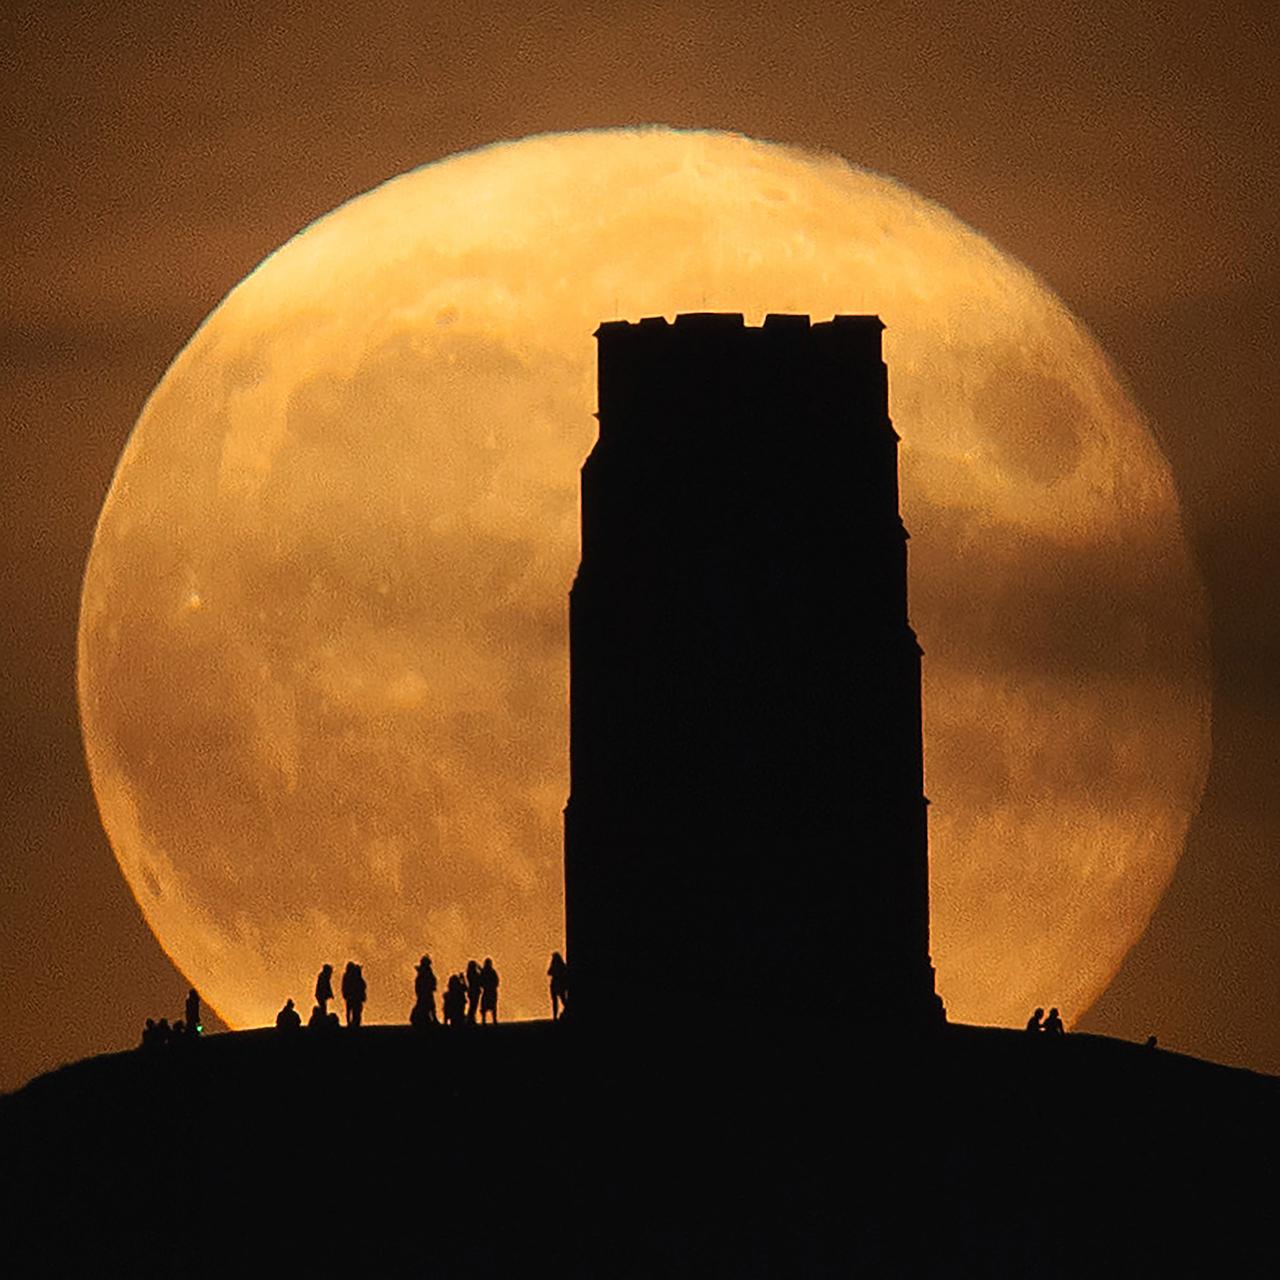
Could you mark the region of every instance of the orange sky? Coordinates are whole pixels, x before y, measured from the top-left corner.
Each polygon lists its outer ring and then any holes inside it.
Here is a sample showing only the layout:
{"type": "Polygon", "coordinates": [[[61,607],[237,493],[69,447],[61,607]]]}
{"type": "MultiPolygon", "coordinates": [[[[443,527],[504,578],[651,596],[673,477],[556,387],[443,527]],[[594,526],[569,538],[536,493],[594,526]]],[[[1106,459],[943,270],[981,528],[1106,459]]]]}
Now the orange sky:
{"type": "Polygon", "coordinates": [[[75,623],[83,562],[115,461],[146,395],[203,316],[266,254],[312,218],[395,172],[484,142],[548,130],[645,122],[727,129],[833,151],[899,179],[957,213],[1041,274],[1101,340],[1153,420],[1176,476],[1213,609],[1215,754],[1205,801],[1181,869],[1155,921],[1085,1027],[1163,1042],[1222,1060],[1280,1071],[1280,790],[1273,777],[1280,746],[1280,571],[1272,522],[1280,505],[1280,435],[1275,431],[1278,267],[1275,63],[1280,23],[1270,4],[1224,6],[1217,20],[1201,5],[1080,4],[1048,20],[1034,4],[835,4],[683,5],[344,5],[327,14],[268,2],[223,18],[173,14],[168,7],[9,5],[0,19],[5,180],[0,199],[5,288],[0,485],[6,568],[0,641],[8,677],[0,693],[4,812],[0,827],[0,1088],[73,1056],[132,1044],[145,1015],[179,1008],[185,985],[148,933],[101,835],[80,748],[74,692],[75,623]]]}

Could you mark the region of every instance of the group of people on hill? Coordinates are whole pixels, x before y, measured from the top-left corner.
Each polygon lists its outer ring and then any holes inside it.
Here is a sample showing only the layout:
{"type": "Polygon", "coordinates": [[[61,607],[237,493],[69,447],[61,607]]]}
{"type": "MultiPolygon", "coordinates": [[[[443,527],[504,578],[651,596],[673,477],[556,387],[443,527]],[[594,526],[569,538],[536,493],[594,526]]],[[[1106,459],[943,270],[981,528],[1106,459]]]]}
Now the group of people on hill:
{"type": "MultiPolygon", "coordinates": [[[[345,1019],[347,1027],[359,1027],[362,1023],[363,1007],[367,1000],[367,984],[360,964],[349,960],[344,969],[340,985],[340,992],[345,1008],[345,1019]]],[[[315,1005],[312,1012],[312,1020],[336,1018],[336,1014],[330,1014],[327,1007],[330,1000],[335,999],[332,984],[333,966],[326,963],[318,974],[315,989],[315,1005]]]]}
{"type": "MultiPolygon", "coordinates": [[[[359,1027],[362,1023],[363,1008],[367,1000],[367,984],[360,963],[348,962],[342,975],[340,990],[345,1007],[346,1026],[359,1027]]],[[[314,993],[315,1001],[307,1025],[312,1030],[334,1030],[340,1025],[338,1014],[328,1008],[329,1001],[336,999],[333,988],[333,965],[325,963],[317,976],[314,993]]],[[[302,1022],[293,1000],[289,998],[276,1016],[276,1026],[278,1030],[291,1031],[301,1029],[302,1022]]]]}
{"type": "Polygon", "coordinates": [[[1046,1017],[1043,1008],[1036,1008],[1026,1024],[1026,1032],[1034,1034],[1046,1034],[1052,1036],[1062,1036],[1065,1032],[1065,1026],[1056,1007],[1051,1007],[1046,1017]]]}
{"type": "MultiPolygon", "coordinates": [[[[441,1004],[441,1014],[444,1025],[454,1027],[476,1023],[478,1012],[481,1024],[489,1020],[496,1024],[498,1019],[498,994],[500,978],[491,958],[486,958],[482,964],[470,959],[464,973],[453,973],[447,981],[441,1004]]],[[[424,955],[415,969],[415,1002],[410,1015],[410,1024],[416,1027],[424,1027],[438,1023],[435,1000],[438,984],[429,955],[424,955]]]]}
{"type": "MultiPolygon", "coordinates": [[[[442,1002],[443,1025],[454,1027],[490,1020],[497,1024],[499,976],[491,958],[486,958],[482,964],[469,960],[464,971],[449,976],[442,1002]]],[[[142,1036],[142,1047],[156,1048],[195,1037],[203,1032],[200,997],[193,987],[186,998],[183,1018],[170,1025],[167,1018],[147,1019],[142,1036]]],[[[435,997],[439,986],[429,955],[424,955],[415,967],[415,1000],[409,1020],[414,1027],[438,1025],[435,997]]],[[[340,985],[348,1027],[360,1027],[368,987],[360,963],[347,962],[340,985]]],[[[312,1029],[338,1028],[338,1015],[327,1007],[335,997],[332,983],[333,965],[325,963],[320,970],[315,985],[315,1002],[307,1026],[312,1029]]],[[[569,981],[568,965],[559,951],[552,953],[548,971],[553,1022],[562,1018],[566,1013],[569,981]]],[[[1060,1036],[1066,1032],[1058,1007],[1051,1007],[1046,1017],[1044,1008],[1036,1008],[1025,1025],[1027,1033],[1060,1036]]],[[[300,1030],[302,1021],[291,997],[276,1016],[276,1028],[285,1031],[300,1030]]],[[[1150,1048],[1157,1043],[1154,1035],[1147,1042],[1150,1048]]]]}
{"type": "Polygon", "coordinates": [[[141,1046],[149,1049],[160,1048],[188,1041],[203,1033],[200,1011],[200,997],[193,987],[188,993],[184,1009],[184,1018],[178,1019],[171,1025],[165,1016],[158,1019],[147,1018],[142,1032],[141,1046]]]}
{"type": "MultiPolygon", "coordinates": [[[[410,1014],[410,1024],[416,1027],[435,1025],[458,1026],[488,1021],[497,1023],[500,978],[491,958],[486,958],[482,964],[469,960],[464,973],[454,973],[448,980],[442,1000],[442,1019],[437,1016],[436,997],[438,982],[429,955],[423,955],[415,968],[415,1001],[410,1014]]],[[[349,961],[343,974],[340,989],[346,1009],[346,1026],[354,1028],[361,1026],[363,1007],[367,1000],[367,984],[360,965],[349,961]]],[[[339,1016],[326,1007],[334,997],[332,982],[333,966],[325,963],[317,977],[314,1006],[307,1025],[309,1029],[337,1028],[339,1016]]],[[[289,1032],[301,1028],[301,1019],[291,997],[277,1015],[276,1028],[289,1032]]]]}
{"type": "MultiPolygon", "coordinates": [[[[491,959],[468,961],[464,971],[449,976],[441,1002],[441,1017],[437,1018],[436,999],[438,984],[430,956],[424,954],[415,968],[415,1000],[409,1020],[415,1028],[440,1024],[453,1027],[498,1021],[499,975],[491,959]]],[[[170,1025],[167,1018],[147,1019],[141,1040],[144,1047],[153,1047],[201,1034],[200,997],[193,987],[186,1000],[185,1017],[170,1025]]],[[[345,1008],[346,1026],[359,1028],[368,992],[361,964],[351,961],[344,968],[339,989],[345,1008]]],[[[331,1030],[340,1027],[339,1015],[327,1007],[335,998],[332,964],[325,963],[318,974],[314,992],[315,1002],[306,1026],[313,1030],[331,1030]]],[[[552,953],[548,971],[553,1022],[564,1018],[567,1006],[569,979],[568,965],[559,951],[552,953]]],[[[302,1029],[302,1019],[291,997],[276,1015],[275,1027],[283,1032],[302,1029]]]]}

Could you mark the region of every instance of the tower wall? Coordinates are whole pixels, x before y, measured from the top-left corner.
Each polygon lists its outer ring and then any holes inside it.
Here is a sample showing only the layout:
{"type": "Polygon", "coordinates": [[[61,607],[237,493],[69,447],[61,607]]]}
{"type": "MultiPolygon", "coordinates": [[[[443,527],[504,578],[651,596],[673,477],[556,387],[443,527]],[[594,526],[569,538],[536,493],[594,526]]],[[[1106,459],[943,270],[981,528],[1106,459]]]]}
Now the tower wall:
{"type": "Polygon", "coordinates": [[[927,1021],[939,1016],[928,952],[927,840],[921,729],[920,650],[907,617],[906,533],[898,513],[897,437],[889,420],[879,319],[853,315],[814,325],[806,317],[770,316],[756,329],[735,314],[605,323],[598,330],[600,436],[582,471],[582,559],[570,596],[571,792],[566,811],[566,918],[574,1020],[590,1024],[673,1016],[771,1018],[786,1011],[847,1012],[860,1020],[927,1021]]]}

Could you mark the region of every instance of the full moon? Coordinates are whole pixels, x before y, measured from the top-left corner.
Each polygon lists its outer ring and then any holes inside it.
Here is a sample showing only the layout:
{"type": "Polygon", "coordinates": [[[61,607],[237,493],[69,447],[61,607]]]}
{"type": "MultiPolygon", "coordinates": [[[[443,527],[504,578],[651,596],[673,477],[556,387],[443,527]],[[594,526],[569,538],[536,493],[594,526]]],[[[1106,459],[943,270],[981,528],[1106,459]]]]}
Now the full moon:
{"type": "MultiPolygon", "coordinates": [[[[165,952],[232,1027],[268,1023],[288,995],[305,1010],[321,963],[363,962],[372,1021],[407,1020],[415,959],[429,951],[441,975],[491,955],[502,976],[502,1017],[546,1016],[546,957],[564,945],[561,812],[567,793],[567,593],[578,559],[578,471],[594,439],[594,329],[602,320],[695,311],[881,315],[910,546],[912,619],[925,651],[925,740],[931,840],[932,951],[951,1019],[1006,1025],[1051,1002],[1077,1018],[1101,991],[1145,926],[1176,864],[1208,767],[1209,711],[1205,605],[1168,468],[1145,422],[1096,344],[1041,281],[942,208],[844,160],[726,134],[640,129],[536,137],[452,157],[394,179],[316,221],[261,264],[209,315],[150,396],[122,456],[97,527],[83,587],[77,668],[84,743],[104,825],[124,875],[165,952]]],[[[679,938],[654,937],[654,954],[679,965],[679,938]]]]}

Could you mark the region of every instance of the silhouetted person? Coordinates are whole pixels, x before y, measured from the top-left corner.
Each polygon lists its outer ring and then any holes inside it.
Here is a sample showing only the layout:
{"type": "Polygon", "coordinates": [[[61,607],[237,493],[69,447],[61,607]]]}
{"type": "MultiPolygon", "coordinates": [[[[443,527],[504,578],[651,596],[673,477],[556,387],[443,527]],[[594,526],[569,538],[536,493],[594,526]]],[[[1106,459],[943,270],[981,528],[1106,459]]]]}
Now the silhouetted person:
{"type": "Polygon", "coordinates": [[[560,953],[557,951],[552,954],[547,974],[550,981],[550,993],[553,1015],[553,1021],[558,1019],[566,1003],[568,987],[568,966],[560,953]]]}
{"type": "Polygon", "coordinates": [[[480,972],[480,1020],[483,1025],[487,1015],[491,1015],[493,1023],[497,1022],[499,976],[490,958],[486,958],[480,972]]]}
{"type": "MultiPolygon", "coordinates": [[[[301,1027],[301,1019],[296,1009],[292,998],[288,998],[282,1009],[278,1012],[275,1025],[278,1030],[289,1032],[298,1031],[301,1027]]],[[[312,1019],[314,1023],[315,1014],[313,1011],[312,1019]]]]}
{"type": "Polygon", "coordinates": [[[1043,1008],[1036,1008],[1026,1024],[1026,1031],[1030,1033],[1037,1033],[1043,1030],[1042,1020],[1044,1016],[1044,1012],[1043,1008]]]}
{"type": "Polygon", "coordinates": [[[1152,1034],[1147,1039],[1144,1047],[1148,1049],[1156,1049],[1158,1041],[1156,1035],[1152,1034]]]}
{"type": "Polygon", "coordinates": [[[446,1026],[461,1026],[465,1019],[467,993],[465,981],[462,975],[453,973],[448,980],[443,1001],[444,1022],[446,1026]]]}
{"type": "Polygon", "coordinates": [[[187,1032],[193,1036],[197,1035],[201,1032],[200,1007],[200,998],[195,989],[191,988],[185,1001],[185,1019],[187,1032]]]}
{"type": "Polygon", "coordinates": [[[172,1035],[172,1030],[166,1017],[161,1017],[156,1025],[155,1030],[156,1043],[160,1046],[165,1046],[169,1045],[172,1035]]]}
{"type": "Polygon", "coordinates": [[[150,1049],[156,1047],[157,1041],[157,1028],[155,1020],[151,1018],[147,1018],[145,1022],[144,1028],[141,1039],[141,1046],[150,1049]]]}
{"type": "Polygon", "coordinates": [[[466,989],[467,997],[466,1018],[469,1023],[475,1023],[482,990],[481,970],[475,959],[468,961],[466,968],[466,989]]]}
{"type": "Polygon", "coordinates": [[[309,1029],[316,1030],[323,1030],[327,1027],[328,1019],[326,1014],[321,1008],[319,1004],[314,1004],[307,1025],[309,1029]]]}
{"type": "Polygon", "coordinates": [[[415,1003],[410,1016],[411,1025],[420,1026],[437,1023],[435,996],[438,984],[429,955],[424,955],[416,967],[414,984],[415,996],[415,1003]]]}
{"type": "Polygon", "coordinates": [[[1052,1006],[1044,1022],[1042,1030],[1051,1036],[1059,1036],[1064,1034],[1065,1028],[1057,1008],[1052,1006]]]}
{"type": "Polygon", "coordinates": [[[334,993],[332,985],[332,976],[333,968],[331,964],[325,963],[322,968],[317,978],[315,990],[315,1000],[322,1016],[326,1015],[328,1002],[334,998],[334,993]]]}
{"type": "Polygon", "coordinates": [[[367,987],[360,965],[354,962],[348,962],[342,978],[341,989],[346,1008],[346,1020],[348,1027],[360,1027],[363,1007],[367,998],[367,987]]]}

